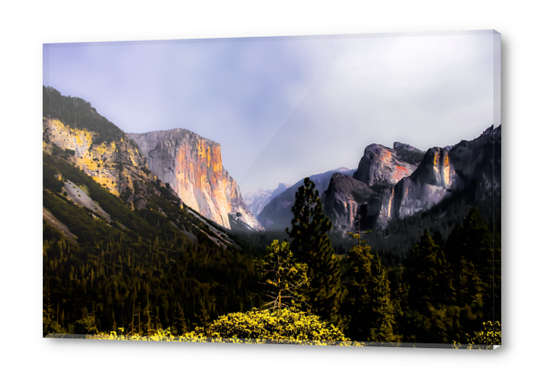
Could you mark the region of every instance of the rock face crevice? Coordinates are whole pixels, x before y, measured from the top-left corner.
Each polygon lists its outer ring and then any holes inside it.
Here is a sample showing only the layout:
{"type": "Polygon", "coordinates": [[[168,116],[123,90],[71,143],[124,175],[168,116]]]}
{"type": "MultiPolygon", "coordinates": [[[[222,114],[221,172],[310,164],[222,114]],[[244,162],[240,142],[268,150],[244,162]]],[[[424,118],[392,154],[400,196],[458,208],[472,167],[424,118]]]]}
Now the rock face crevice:
{"type": "Polygon", "coordinates": [[[150,169],[163,181],[170,184],[182,200],[186,204],[207,218],[229,229],[240,225],[246,229],[257,230],[264,230],[249,210],[243,200],[239,186],[235,180],[222,165],[221,146],[217,143],[202,137],[186,129],[171,129],[173,130],[151,132],[142,134],[128,134],[129,138],[137,143],[142,153],[146,158],[150,169]]]}

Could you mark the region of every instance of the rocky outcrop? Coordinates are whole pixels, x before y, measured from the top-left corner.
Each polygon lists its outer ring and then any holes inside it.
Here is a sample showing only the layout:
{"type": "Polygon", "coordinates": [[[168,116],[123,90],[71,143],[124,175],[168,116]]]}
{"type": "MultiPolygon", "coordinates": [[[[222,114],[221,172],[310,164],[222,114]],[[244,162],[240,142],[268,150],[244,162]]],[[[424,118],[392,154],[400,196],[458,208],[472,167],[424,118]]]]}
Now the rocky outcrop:
{"type": "Polygon", "coordinates": [[[356,170],[351,178],[335,176],[325,194],[325,213],[333,221],[335,230],[346,232],[355,230],[355,219],[360,218],[363,229],[384,228],[391,217],[395,185],[404,178],[410,176],[416,169],[423,158],[423,152],[407,144],[396,142],[393,149],[377,144],[372,144],[366,147],[364,154],[356,170]]]}
{"type": "Polygon", "coordinates": [[[455,194],[461,193],[463,200],[472,205],[500,201],[500,175],[501,167],[500,146],[501,136],[500,127],[496,128],[490,127],[479,137],[471,141],[462,141],[455,145],[442,148],[434,147],[424,153],[409,145],[395,142],[393,150],[382,145],[372,144],[367,147],[358,167],[352,178],[334,175],[325,194],[324,210],[334,223],[334,229],[344,232],[354,230],[356,216],[360,218],[362,229],[385,229],[391,220],[404,218],[432,208],[455,194]],[[354,195],[355,190],[364,190],[365,198],[357,199],[354,195]],[[359,183],[366,185],[363,189],[359,183]]]}
{"type": "Polygon", "coordinates": [[[334,230],[344,232],[352,231],[357,228],[356,221],[361,206],[367,202],[377,194],[366,184],[349,176],[339,173],[334,173],[332,177],[328,188],[323,195],[324,200],[323,205],[324,212],[330,219],[334,226],[334,230]]]}
{"type": "Polygon", "coordinates": [[[147,196],[145,183],[158,179],[146,166],[145,158],[138,149],[136,145],[129,141],[125,134],[119,130],[115,136],[104,140],[99,132],[93,131],[88,128],[69,125],[57,118],[46,115],[43,118],[43,146],[44,152],[56,155],[60,154],[68,161],[80,169],[116,196],[124,195],[126,200],[139,209],[143,208],[146,203],[147,196]]]}
{"type": "Polygon", "coordinates": [[[449,152],[450,160],[457,174],[462,180],[463,187],[474,187],[474,196],[476,202],[490,200],[494,197],[499,197],[501,193],[501,126],[495,128],[491,125],[481,136],[474,140],[470,141],[462,141],[451,148],[449,152]]]}
{"type": "MultiPolygon", "coordinates": [[[[378,194],[360,207],[364,228],[384,229],[392,219],[401,219],[419,212],[428,210],[455,194],[461,193],[464,199],[473,205],[491,202],[495,199],[500,199],[500,187],[501,177],[500,155],[501,127],[495,128],[491,126],[481,136],[471,141],[462,141],[455,145],[443,148],[435,147],[428,150],[414,172],[398,181],[393,187],[381,189],[378,194]]],[[[370,178],[378,178],[373,181],[381,184],[387,180],[391,183],[390,174],[394,170],[383,167],[366,169],[368,163],[365,163],[365,172],[371,172],[370,178]],[[385,171],[383,175],[379,170],[385,171]]],[[[406,151],[402,145],[400,150],[406,151]]],[[[378,167],[375,163],[370,167],[378,167]]],[[[395,164],[392,157],[391,164],[395,164]]]]}
{"type": "Polygon", "coordinates": [[[395,188],[383,188],[372,198],[366,203],[361,205],[359,209],[361,220],[361,226],[363,230],[373,229],[380,230],[385,228],[392,217],[392,213],[393,209],[392,206],[395,192],[395,188]]]}
{"type": "MultiPolygon", "coordinates": [[[[291,209],[295,202],[295,194],[300,186],[303,186],[303,178],[295,184],[270,201],[264,208],[258,216],[260,223],[264,226],[266,230],[278,230],[282,231],[291,226],[293,216],[291,209]]],[[[321,198],[329,186],[333,174],[340,173],[347,176],[351,176],[355,170],[342,167],[335,170],[328,171],[324,173],[313,175],[309,177],[315,184],[315,188],[318,192],[321,198]]]]}
{"type": "Polygon", "coordinates": [[[414,173],[410,176],[401,180],[394,188],[393,207],[392,217],[403,218],[421,211],[426,210],[439,203],[449,194],[455,189],[459,189],[463,187],[462,179],[457,176],[453,167],[450,163],[449,152],[442,148],[432,148],[427,151],[422,162],[414,173]]]}
{"type": "Polygon", "coordinates": [[[395,143],[393,149],[377,144],[372,144],[366,147],[364,154],[358,166],[358,170],[353,175],[354,178],[370,186],[392,187],[402,179],[411,175],[416,169],[423,157],[423,152],[406,144],[399,143],[395,143]]]}
{"type": "Polygon", "coordinates": [[[68,240],[77,245],[77,236],[70,232],[69,228],[55,217],[52,214],[49,210],[43,207],[43,218],[44,222],[50,225],[57,230],[63,234],[68,240]]]}
{"type": "Polygon", "coordinates": [[[222,165],[221,146],[217,143],[202,137],[186,129],[174,129],[172,130],[151,132],[142,134],[128,134],[129,138],[137,144],[146,158],[150,169],[163,181],[170,184],[180,197],[183,202],[207,218],[227,228],[232,229],[232,221],[239,225],[245,225],[248,229],[257,230],[264,230],[249,210],[243,200],[239,186],[222,165]]]}
{"type": "Polygon", "coordinates": [[[423,161],[415,172],[411,176],[400,181],[395,188],[395,196],[393,200],[393,217],[402,218],[431,208],[453,194],[462,191],[470,192],[469,196],[473,204],[480,204],[486,201],[492,201],[494,196],[500,196],[500,153],[501,127],[495,128],[491,126],[479,137],[471,141],[463,141],[451,147],[445,148],[433,148],[428,150],[423,161]]]}

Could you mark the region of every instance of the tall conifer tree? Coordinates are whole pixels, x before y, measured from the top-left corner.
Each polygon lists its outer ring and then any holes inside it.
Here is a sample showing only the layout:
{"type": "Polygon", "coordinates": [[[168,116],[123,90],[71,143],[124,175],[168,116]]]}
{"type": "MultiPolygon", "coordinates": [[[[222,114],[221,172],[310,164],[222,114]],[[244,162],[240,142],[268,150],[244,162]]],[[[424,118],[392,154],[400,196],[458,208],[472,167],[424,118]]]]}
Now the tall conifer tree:
{"type": "Polygon", "coordinates": [[[273,309],[280,309],[284,307],[291,309],[304,308],[304,299],[300,292],[308,286],[307,269],[306,264],[295,262],[293,258],[293,254],[290,249],[288,242],[284,241],[280,244],[278,240],[274,240],[266,249],[266,253],[259,268],[263,285],[265,286],[265,297],[271,301],[265,304],[265,307],[273,309]]]}
{"type": "Polygon", "coordinates": [[[291,212],[294,214],[291,231],[287,227],[286,232],[291,238],[291,249],[297,261],[307,264],[310,287],[305,291],[304,295],[312,313],[321,317],[325,321],[330,322],[340,328],[344,327],[344,323],[339,314],[339,309],[346,293],[341,282],[341,273],[338,260],[334,253],[328,233],[332,229],[332,224],[324,214],[322,208],[322,204],[314,183],[309,178],[305,178],[304,185],[299,188],[296,194],[296,200],[291,212]]]}

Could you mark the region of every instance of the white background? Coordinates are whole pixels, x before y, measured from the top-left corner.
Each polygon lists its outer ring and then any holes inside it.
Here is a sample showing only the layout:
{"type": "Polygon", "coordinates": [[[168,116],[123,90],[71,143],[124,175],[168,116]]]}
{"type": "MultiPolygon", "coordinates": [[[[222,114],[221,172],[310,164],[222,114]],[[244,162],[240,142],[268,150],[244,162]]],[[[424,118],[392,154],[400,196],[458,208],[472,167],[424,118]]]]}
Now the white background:
{"type": "Polygon", "coordinates": [[[536,350],[539,337],[541,314],[539,280],[541,266],[539,239],[541,232],[539,192],[541,188],[539,161],[540,156],[541,48],[539,26],[540,13],[534,1],[457,1],[449,2],[410,0],[361,2],[357,1],[181,1],[130,1],[87,1],[3,2],[0,11],[0,91],[1,161],[0,333],[0,372],[2,377],[91,378],[97,377],[154,378],[195,376],[202,377],[405,377],[537,377],[540,352],[536,350]],[[503,228],[503,319],[504,347],[493,352],[399,349],[183,344],[94,341],[46,340],[41,338],[41,67],[42,43],[123,40],[392,32],[469,30],[494,29],[502,33],[503,77],[503,228]]]}

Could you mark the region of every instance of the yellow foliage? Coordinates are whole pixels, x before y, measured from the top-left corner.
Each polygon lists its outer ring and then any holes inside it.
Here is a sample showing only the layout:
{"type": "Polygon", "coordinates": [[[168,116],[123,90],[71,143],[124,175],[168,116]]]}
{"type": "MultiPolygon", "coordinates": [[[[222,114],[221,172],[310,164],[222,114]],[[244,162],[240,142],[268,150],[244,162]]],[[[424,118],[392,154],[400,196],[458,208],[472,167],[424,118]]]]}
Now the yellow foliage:
{"type": "Polygon", "coordinates": [[[261,311],[256,309],[246,313],[233,313],[221,317],[206,328],[198,327],[193,331],[180,336],[174,336],[169,328],[165,330],[160,329],[152,334],[143,336],[138,334],[125,334],[123,328],[107,333],[103,333],[86,337],[92,339],[113,340],[162,341],[195,342],[233,343],[269,343],[315,345],[366,346],[365,343],[349,341],[335,326],[321,321],[318,316],[300,312],[293,312],[287,309],[261,311]]]}
{"type": "Polygon", "coordinates": [[[361,342],[345,341],[297,340],[294,339],[272,340],[260,338],[252,339],[246,339],[234,337],[230,338],[214,337],[205,337],[195,332],[190,332],[180,336],[173,336],[169,328],[165,330],[160,329],[151,335],[145,336],[137,334],[124,334],[119,327],[119,333],[113,331],[109,333],[103,333],[87,336],[88,339],[107,340],[120,340],[143,341],[185,342],[214,343],[244,343],[267,344],[271,343],[278,344],[318,345],[356,346],[369,346],[370,344],[361,342]]]}
{"type": "Polygon", "coordinates": [[[51,122],[52,126],[58,129],[66,130],[67,129],[65,125],[59,120],[57,119],[52,119],[51,122]]]}
{"type": "Polygon", "coordinates": [[[116,187],[116,184],[112,183],[113,182],[109,179],[104,177],[97,177],[93,176],[92,179],[93,179],[98,183],[103,186],[105,184],[109,191],[116,196],[118,196],[121,194],[113,187],[116,187]]]}
{"type": "MultiPolygon", "coordinates": [[[[98,153],[101,157],[102,156],[110,151],[108,151],[108,147],[105,143],[101,142],[103,143],[98,146],[97,146],[94,148],[98,153]]],[[[111,153],[115,150],[113,149],[112,149],[111,153]]]]}
{"type": "Polygon", "coordinates": [[[222,316],[206,328],[197,328],[190,337],[211,338],[230,338],[246,340],[257,340],[278,341],[282,343],[295,342],[312,343],[317,341],[324,344],[339,344],[348,340],[340,330],[333,325],[321,321],[318,316],[313,315],[302,312],[295,312],[285,308],[270,310],[254,310],[244,313],[234,313],[222,316]]]}
{"type": "Polygon", "coordinates": [[[90,147],[91,143],[92,145],[92,138],[89,132],[85,130],[81,130],[77,129],[77,131],[74,130],[76,138],[76,142],[78,146],[83,146],[86,141],[90,147]]]}
{"type": "MultiPolygon", "coordinates": [[[[483,323],[483,329],[479,331],[475,331],[473,335],[466,334],[466,349],[476,349],[480,350],[485,349],[492,349],[496,346],[501,346],[501,326],[499,321],[494,322],[488,321],[483,323]]],[[[462,347],[461,343],[454,341],[454,347],[457,349],[463,348],[462,347]]]]}
{"type": "Polygon", "coordinates": [[[99,163],[95,161],[88,155],[85,155],[84,157],[80,159],[79,163],[83,166],[85,166],[90,170],[95,170],[98,168],[97,164],[99,163]]]}

